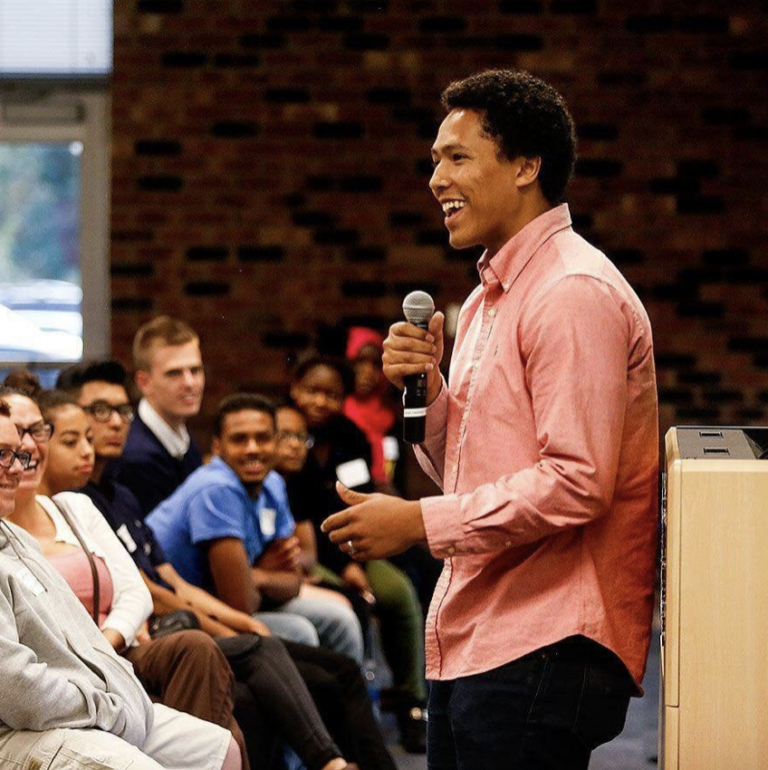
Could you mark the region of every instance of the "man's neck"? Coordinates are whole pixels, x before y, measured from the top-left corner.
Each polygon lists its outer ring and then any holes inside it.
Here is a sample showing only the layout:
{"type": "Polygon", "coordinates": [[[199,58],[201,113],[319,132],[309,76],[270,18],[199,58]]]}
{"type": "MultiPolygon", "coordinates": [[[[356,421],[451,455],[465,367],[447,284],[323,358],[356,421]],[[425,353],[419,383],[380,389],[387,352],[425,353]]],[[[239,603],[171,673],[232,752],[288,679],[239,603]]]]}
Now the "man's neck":
{"type": "Polygon", "coordinates": [[[498,242],[486,245],[487,255],[489,259],[493,257],[513,238],[533,221],[554,207],[542,196],[538,195],[527,200],[519,213],[519,214],[512,223],[510,229],[505,231],[498,240],[498,242]]]}
{"type": "Polygon", "coordinates": [[[147,399],[147,402],[162,420],[173,430],[177,433],[180,433],[185,426],[186,422],[184,418],[170,414],[158,408],[156,404],[152,403],[150,399],[147,399]]]}

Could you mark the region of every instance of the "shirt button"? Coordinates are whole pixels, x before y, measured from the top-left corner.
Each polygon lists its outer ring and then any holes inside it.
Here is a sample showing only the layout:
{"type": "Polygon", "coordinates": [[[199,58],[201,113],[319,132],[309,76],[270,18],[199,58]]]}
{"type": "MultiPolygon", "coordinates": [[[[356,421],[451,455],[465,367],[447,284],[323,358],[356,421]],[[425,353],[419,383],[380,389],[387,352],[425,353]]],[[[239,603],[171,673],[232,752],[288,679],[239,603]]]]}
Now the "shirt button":
{"type": "Polygon", "coordinates": [[[453,546],[449,546],[447,549],[447,553],[451,555],[455,554],[455,547],[453,546]]]}
{"type": "Polygon", "coordinates": [[[506,291],[508,290],[510,285],[508,282],[504,282],[502,285],[503,289],[506,291]]]}
{"type": "Polygon", "coordinates": [[[491,308],[488,312],[488,316],[492,318],[495,314],[495,309],[491,308]]]}
{"type": "Polygon", "coordinates": [[[458,463],[454,463],[453,467],[453,471],[455,474],[458,470],[458,463]]]}
{"type": "Polygon", "coordinates": [[[473,363],[473,369],[478,369],[480,365],[480,363],[481,362],[477,361],[473,363]]]}

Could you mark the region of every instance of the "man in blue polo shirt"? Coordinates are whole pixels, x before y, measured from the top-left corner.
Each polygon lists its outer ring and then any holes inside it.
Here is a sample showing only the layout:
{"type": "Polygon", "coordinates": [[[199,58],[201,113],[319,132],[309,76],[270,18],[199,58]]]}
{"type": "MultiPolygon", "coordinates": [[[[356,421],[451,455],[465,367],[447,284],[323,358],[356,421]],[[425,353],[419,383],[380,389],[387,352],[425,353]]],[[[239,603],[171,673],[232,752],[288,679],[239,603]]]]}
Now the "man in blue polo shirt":
{"type": "Polygon", "coordinates": [[[299,597],[301,582],[293,520],[283,479],[272,471],[276,449],[274,408],[270,402],[256,394],[236,394],[225,399],[219,406],[214,425],[213,460],[190,475],[174,493],[151,512],[146,521],[175,569],[188,582],[211,591],[232,607],[254,615],[281,637],[307,642],[306,625],[309,620],[321,644],[361,661],[363,649],[362,634],[353,610],[334,601],[299,597]]]}

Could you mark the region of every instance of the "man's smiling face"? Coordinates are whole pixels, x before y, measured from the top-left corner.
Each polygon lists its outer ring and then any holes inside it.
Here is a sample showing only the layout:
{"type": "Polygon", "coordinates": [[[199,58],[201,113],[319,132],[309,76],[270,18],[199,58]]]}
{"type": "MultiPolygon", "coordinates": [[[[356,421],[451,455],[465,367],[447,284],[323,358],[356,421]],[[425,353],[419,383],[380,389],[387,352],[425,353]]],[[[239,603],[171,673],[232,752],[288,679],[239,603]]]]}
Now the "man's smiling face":
{"type": "Polygon", "coordinates": [[[493,255],[517,232],[522,198],[517,181],[523,158],[509,160],[502,155],[496,142],[483,131],[481,114],[473,110],[452,110],[442,123],[432,149],[432,157],[435,167],[429,187],[442,206],[451,246],[458,249],[482,245],[493,255]]]}

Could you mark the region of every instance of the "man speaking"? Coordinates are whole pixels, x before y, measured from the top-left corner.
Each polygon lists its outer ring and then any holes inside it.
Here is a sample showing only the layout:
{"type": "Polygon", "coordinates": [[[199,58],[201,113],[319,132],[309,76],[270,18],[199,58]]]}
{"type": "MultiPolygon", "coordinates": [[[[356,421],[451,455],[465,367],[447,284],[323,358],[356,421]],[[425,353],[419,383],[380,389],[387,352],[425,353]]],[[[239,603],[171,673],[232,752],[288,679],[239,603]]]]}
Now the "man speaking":
{"type": "Polygon", "coordinates": [[[323,524],[331,539],[358,559],[382,558],[423,540],[445,564],[426,623],[427,677],[433,681],[429,699],[428,760],[430,770],[498,770],[587,769],[592,749],[622,731],[630,696],[640,694],[651,632],[657,523],[658,426],[651,327],[642,304],[612,262],[573,231],[568,207],[562,202],[575,159],[575,130],[564,101],[553,88],[524,71],[486,71],[450,85],[441,98],[447,113],[431,151],[435,168],[429,185],[443,212],[453,248],[485,247],[478,265],[480,282],[461,308],[448,385],[437,370],[443,353],[443,315],[437,312],[426,331],[408,323],[394,324],[385,343],[384,372],[400,388],[404,376],[427,372],[426,439],[415,449],[420,463],[444,494],[412,502],[385,495],[363,495],[339,488],[349,507],[323,524]]]}

